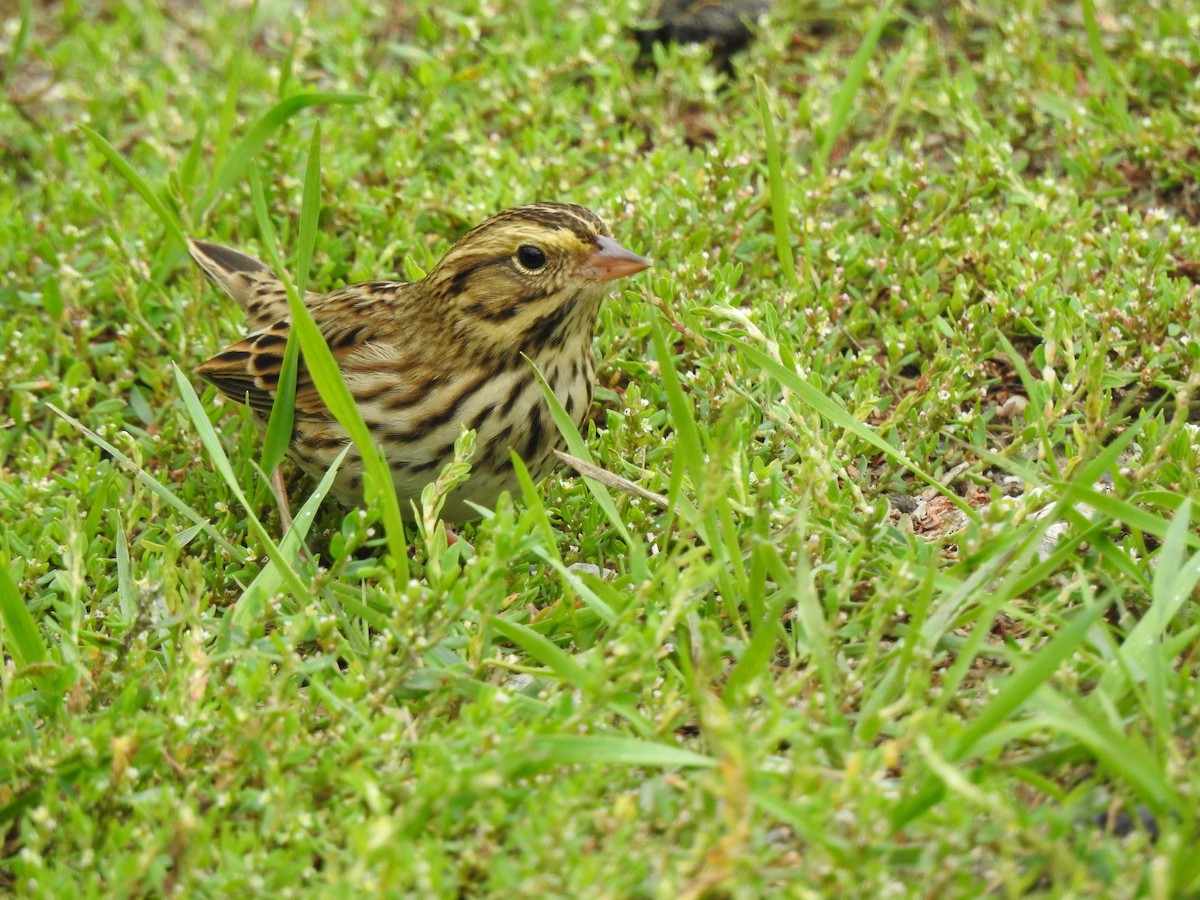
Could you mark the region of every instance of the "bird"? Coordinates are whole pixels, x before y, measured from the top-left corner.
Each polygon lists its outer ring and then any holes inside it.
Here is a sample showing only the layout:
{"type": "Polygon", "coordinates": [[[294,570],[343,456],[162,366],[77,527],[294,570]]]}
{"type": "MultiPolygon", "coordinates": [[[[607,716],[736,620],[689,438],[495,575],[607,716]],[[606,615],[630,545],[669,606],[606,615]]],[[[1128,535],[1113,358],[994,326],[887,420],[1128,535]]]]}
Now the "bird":
{"type": "Polygon", "coordinates": [[[657,0],[652,4],[647,18],[653,24],[633,31],[639,45],[638,68],[647,68],[652,64],[654,43],[707,44],[711,50],[713,63],[728,76],[734,73],[729,57],[749,45],[754,36],[754,25],[770,11],[774,0],[657,0]]]}
{"type": "MultiPolygon", "coordinates": [[[[358,282],[324,295],[309,291],[303,300],[338,363],[343,379],[388,465],[402,513],[411,521],[423,490],[454,457],[454,444],[466,428],[474,430],[477,442],[469,479],[448,496],[440,517],[450,525],[479,517],[472,503],[491,509],[502,492],[519,490],[509,451],[516,451],[536,482],[555,468],[561,438],[529,361],[536,365],[576,426],[582,426],[589,413],[595,380],[593,341],[598,312],[614,281],[650,268],[652,261],[621,246],[600,216],[580,205],[542,201],[497,212],[464,234],[421,280],[358,282]]],[[[261,429],[272,409],[292,320],[282,280],[264,262],[218,244],[189,238],[189,253],[208,277],[244,309],[251,332],[198,366],[196,372],[234,402],[246,402],[261,429]]],[[[324,404],[301,358],[297,373],[294,420],[288,454],[307,474],[320,478],[352,439],[324,404]]],[[[364,464],[352,445],[330,491],[347,508],[362,504],[364,464]]],[[[289,520],[282,496],[285,529],[289,520]]]]}

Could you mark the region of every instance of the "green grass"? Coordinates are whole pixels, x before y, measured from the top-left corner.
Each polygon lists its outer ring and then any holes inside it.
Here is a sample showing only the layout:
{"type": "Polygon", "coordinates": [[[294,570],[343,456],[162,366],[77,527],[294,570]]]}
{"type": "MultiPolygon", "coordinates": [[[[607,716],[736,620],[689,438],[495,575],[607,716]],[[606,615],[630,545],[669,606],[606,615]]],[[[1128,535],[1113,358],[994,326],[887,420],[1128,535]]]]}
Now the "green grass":
{"type": "Polygon", "coordinates": [[[640,4],[316,4],[303,20],[286,5],[25,3],[0,35],[0,886],[23,896],[306,895],[757,897],[771,892],[815,896],[1191,896],[1200,893],[1199,720],[1200,410],[1200,19],[1190,4],[876,4],[782,1],[728,83],[697,48],[665,48],[657,71],[634,70],[640,4]],[[402,537],[394,509],[340,510],[285,463],[309,556],[280,535],[263,469],[278,459],[246,415],[186,373],[240,333],[240,315],[186,259],[183,233],[278,257],[300,290],[428,269],[463,230],[497,209],[536,198],[582,202],[603,213],[622,242],[657,262],[603,308],[596,348],[601,376],[592,421],[571,452],[667,500],[665,504],[565,472],[500,503],[451,547],[434,519],[441,495],[468,472],[471,440],[424,500],[422,521],[402,537]],[[1089,820],[1143,806],[1161,833],[1109,834],[1089,820]]]}

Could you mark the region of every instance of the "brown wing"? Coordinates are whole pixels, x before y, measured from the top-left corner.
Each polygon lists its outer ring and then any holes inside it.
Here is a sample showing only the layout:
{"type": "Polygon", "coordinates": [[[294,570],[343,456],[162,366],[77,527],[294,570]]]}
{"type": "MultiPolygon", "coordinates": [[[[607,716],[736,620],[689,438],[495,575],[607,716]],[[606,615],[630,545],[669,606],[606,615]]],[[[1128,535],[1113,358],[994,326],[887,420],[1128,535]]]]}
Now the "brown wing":
{"type": "MultiPolygon", "coordinates": [[[[349,286],[324,297],[309,295],[307,303],[321,332],[340,366],[353,354],[371,358],[371,368],[399,368],[400,352],[396,345],[396,317],[379,309],[379,305],[395,305],[405,284],[398,282],[382,282],[349,286]]],[[[269,415],[275,396],[290,328],[290,320],[282,319],[236,342],[196,368],[196,372],[234,401],[247,403],[256,412],[269,415]]],[[[297,374],[295,408],[297,418],[320,419],[333,418],[321,399],[301,356],[297,374]]]]}
{"type": "Polygon", "coordinates": [[[197,367],[196,372],[214,385],[224,394],[237,402],[244,402],[257,412],[269,414],[273,403],[290,326],[288,321],[282,320],[231,345],[197,367]]]}

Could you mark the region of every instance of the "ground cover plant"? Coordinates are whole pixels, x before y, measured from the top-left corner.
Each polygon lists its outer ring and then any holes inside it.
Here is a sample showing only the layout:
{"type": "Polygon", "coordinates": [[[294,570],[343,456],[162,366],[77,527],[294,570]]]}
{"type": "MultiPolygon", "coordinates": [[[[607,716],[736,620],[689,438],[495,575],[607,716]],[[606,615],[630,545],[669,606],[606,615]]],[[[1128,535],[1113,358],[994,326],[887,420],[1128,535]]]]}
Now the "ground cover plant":
{"type": "MultiPolygon", "coordinates": [[[[1200,17],[1190,3],[775,3],[751,45],[715,68],[703,46],[657,45],[636,65],[646,8],[623,0],[586,4],[152,4],[25,1],[7,9],[0,39],[0,692],[0,884],[25,896],[381,892],[385,894],[556,896],[1024,896],[1187,896],[1200,890],[1197,820],[1197,427],[1200,254],[1200,17]],[[435,516],[438,490],[406,534],[383,506],[345,512],[289,467],[298,531],[283,541],[264,477],[281,450],[190,370],[241,333],[242,316],[187,260],[184,233],[258,253],[314,288],[426,271],[460,234],[493,211],[537,199],[578,202],[602,212],[624,244],[656,261],[603,307],[595,349],[600,379],[588,428],[568,441],[594,478],[563,472],[501,504],[450,546],[435,516]]],[[[467,476],[472,446],[466,436],[439,489],[467,476]]]]}

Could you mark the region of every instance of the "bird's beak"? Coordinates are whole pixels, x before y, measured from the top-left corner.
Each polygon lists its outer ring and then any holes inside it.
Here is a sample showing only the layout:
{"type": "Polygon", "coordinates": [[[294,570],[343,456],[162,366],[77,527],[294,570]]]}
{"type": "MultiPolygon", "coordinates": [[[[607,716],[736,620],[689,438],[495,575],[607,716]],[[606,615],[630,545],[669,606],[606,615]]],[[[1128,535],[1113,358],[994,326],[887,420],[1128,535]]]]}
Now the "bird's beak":
{"type": "Polygon", "coordinates": [[[577,274],[583,278],[596,281],[606,281],[634,274],[652,265],[651,261],[626,249],[611,237],[601,236],[596,240],[597,248],[584,259],[577,270],[577,274]]]}

